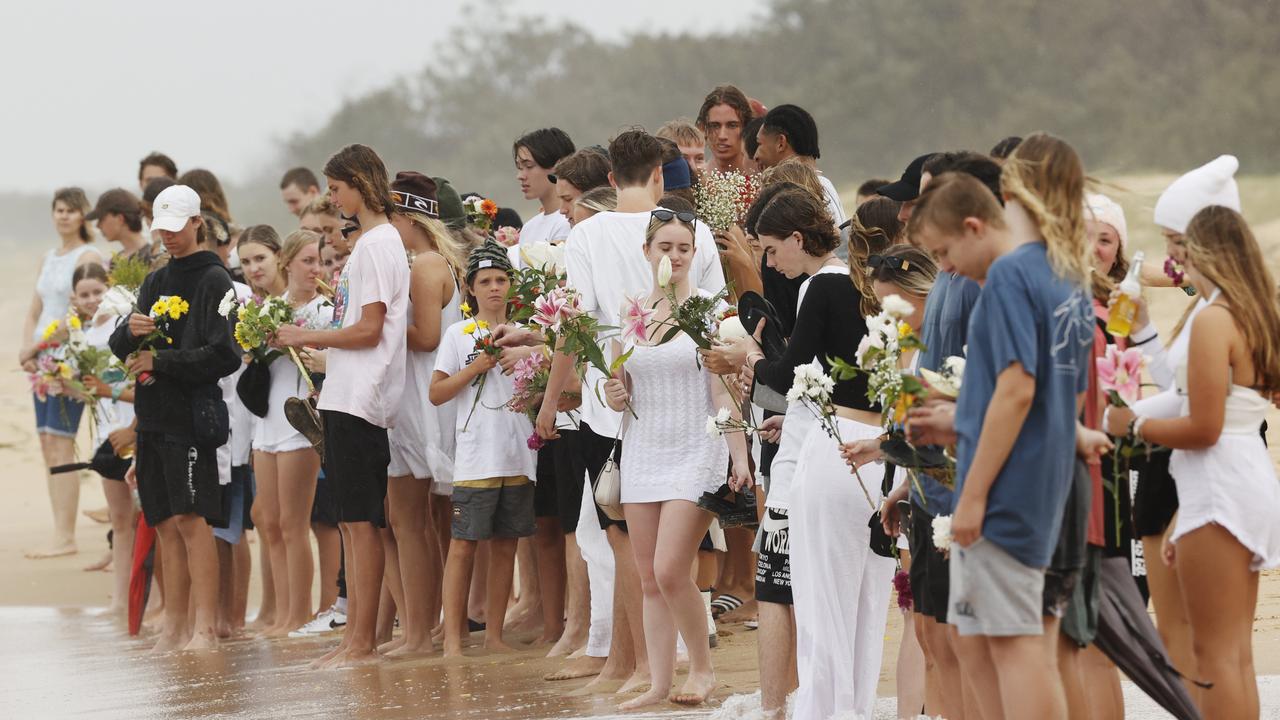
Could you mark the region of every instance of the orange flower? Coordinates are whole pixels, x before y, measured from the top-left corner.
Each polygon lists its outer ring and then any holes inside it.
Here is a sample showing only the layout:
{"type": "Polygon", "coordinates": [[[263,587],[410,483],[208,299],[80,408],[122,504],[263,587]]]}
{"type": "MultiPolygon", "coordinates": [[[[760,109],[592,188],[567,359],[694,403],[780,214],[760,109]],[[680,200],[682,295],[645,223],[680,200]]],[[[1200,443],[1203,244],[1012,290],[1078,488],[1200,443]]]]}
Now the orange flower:
{"type": "Polygon", "coordinates": [[[495,218],[498,211],[498,207],[495,202],[490,199],[484,199],[481,204],[481,211],[491,219],[495,218]]]}

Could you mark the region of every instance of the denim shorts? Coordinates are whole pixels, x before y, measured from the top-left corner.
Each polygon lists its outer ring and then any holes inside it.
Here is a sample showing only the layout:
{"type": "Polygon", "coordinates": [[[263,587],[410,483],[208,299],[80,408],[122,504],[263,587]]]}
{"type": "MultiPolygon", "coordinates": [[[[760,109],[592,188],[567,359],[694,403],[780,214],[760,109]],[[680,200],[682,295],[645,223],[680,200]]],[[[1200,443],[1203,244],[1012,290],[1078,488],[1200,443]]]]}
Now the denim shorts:
{"type": "Polygon", "coordinates": [[[58,436],[74,438],[78,431],[79,424],[84,408],[84,404],[64,396],[49,396],[43,401],[33,394],[37,432],[58,436]]]}

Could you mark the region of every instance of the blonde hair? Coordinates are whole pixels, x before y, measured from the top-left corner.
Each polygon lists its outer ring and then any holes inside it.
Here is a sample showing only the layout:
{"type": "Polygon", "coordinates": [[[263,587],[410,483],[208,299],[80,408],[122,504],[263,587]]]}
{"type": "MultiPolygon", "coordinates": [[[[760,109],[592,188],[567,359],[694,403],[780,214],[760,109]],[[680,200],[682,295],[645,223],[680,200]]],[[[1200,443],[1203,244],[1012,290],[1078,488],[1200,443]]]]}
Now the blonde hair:
{"type": "Polygon", "coordinates": [[[682,117],[663,124],[655,133],[656,137],[670,140],[680,145],[696,145],[701,146],[705,145],[705,134],[691,121],[687,118],[682,117]]]}
{"type": "Polygon", "coordinates": [[[617,191],[609,185],[592,189],[584,193],[574,201],[574,205],[595,213],[614,211],[617,206],[617,191]]]}
{"type": "Polygon", "coordinates": [[[1015,200],[1028,212],[1046,243],[1048,260],[1056,275],[1088,290],[1091,276],[1089,243],[1085,226],[1084,201],[1085,176],[1083,166],[1075,150],[1065,141],[1045,133],[1035,133],[1024,140],[1004,163],[1001,175],[1001,191],[1007,199],[1015,200]]]}
{"type": "Polygon", "coordinates": [[[937,266],[931,255],[922,249],[909,245],[894,245],[880,255],[885,258],[898,258],[904,261],[904,266],[899,269],[894,269],[885,264],[874,268],[868,268],[869,280],[894,284],[910,295],[922,298],[927,296],[932,289],[937,275],[937,266]]]}
{"type": "MultiPolygon", "coordinates": [[[[1229,305],[1233,320],[1248,344],[1255,371],[1254,388],[1269,392],[1280,390],[1280,347],[1276,344],[1280,335],[1280,308],[1277,304],[1275,279],[1249,226],[1238,212],[1222,206],[1210,206],[1201,210],[1191,219],[1185,235],[1188,258],[1197,272],[1219,289],[1229,305]]],[[[1175,335],[1183,330],[1186,320],[1185,315],[1175,330],[1175,335]]]]}
{"type": "Polygon", "coordinates": [[[314,244],[319,246],[321,239],[320,235],[309,230],[300,229],[289,233],[279,247],[277,254],[279,271],[287,282],[289,278],[288,266],[307,245],[314,244]]]}
{"type": "Polygon", "coordinates": [[[462,244],[444,223],[437,219],[421,213],[406,212],[402,210],[397,211],[426,233],[434,251],[441,255],[449,266],[459,286],[464,285],[465,272],[467,266],[468,250],[464,250],[462,244]]]}
{"type": "Polygon", "coordinates": [[[815,169],[797,157],[791,157],[760,173],[759,180],[759,189],[786,182],[790,182],[803,188],[825,203],[826,196],[815,169]]]}

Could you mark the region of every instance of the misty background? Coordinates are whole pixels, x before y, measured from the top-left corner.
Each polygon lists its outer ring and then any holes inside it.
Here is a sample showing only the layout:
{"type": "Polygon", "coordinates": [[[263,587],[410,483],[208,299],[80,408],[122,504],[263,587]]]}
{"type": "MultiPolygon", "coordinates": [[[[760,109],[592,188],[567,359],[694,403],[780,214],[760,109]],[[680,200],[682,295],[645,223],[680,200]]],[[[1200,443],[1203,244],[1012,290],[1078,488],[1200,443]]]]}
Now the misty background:
{"type": "Polygon", "coordinates": [[[695,116],[707,90],[731,82],[769,107],[790,101],[809,109],[820,127],[823,171],[844,191],[871,176],[896,177],[911,158],[925,151],[964,148],[986,151],[1003,136],[1048,129],[1074,143],[1092,176],[1182,171],[1226,152],[1240,156],[1242,176],[1280,172],[1280,3],[1260,0],[1075,0],[1069,3],[1004,0],[946,3],[923,0],[653,0],[635,4],[520,0],[403,3],[314,1],[302,5],[226,0],[215,5],[127,0],[110,3],[73,1],[6,6],[8,36],[0,51],[7,68],[0,185],[0,241],[51,247],[57,242],[49,222],[49,196],[60,185],[81,184],[92,197],[115,185],[137,192],[137,160],[154,149],[171,155],[182,171],[203,166],[221,177],[236,222],[290,225],[276,186],[284,169],[303,164],[318,172],[330,153],[352,141],[372,145],[393,172],[407,168],[449,177],[460,191],[479,191],[529,216],[535,211],[512,180],[511,143],[525,130],[551,125],[563,127],[579,146],[603,143],[621,127],[637,124],[653,129],[670,118],[695,116]]]}

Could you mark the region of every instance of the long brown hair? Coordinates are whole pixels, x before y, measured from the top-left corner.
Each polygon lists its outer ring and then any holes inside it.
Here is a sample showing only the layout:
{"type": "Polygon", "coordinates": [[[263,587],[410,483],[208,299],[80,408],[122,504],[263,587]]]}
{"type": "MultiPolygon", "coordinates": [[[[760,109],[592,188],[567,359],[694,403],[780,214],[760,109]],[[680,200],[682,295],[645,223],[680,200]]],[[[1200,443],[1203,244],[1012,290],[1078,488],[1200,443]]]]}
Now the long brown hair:
{"type": "Polygon", "coordinates": [[[352,144],[343,148],[329,158],[324,167],[323,172],[326,177],[344,182],[357,190],[360,194],[366,208],[372,212],[382,213],[389,218],[395,207],[385,164],[372,148],[361,144],[352,144]]]}
{"type": "Polygon", "coordinates": [[[177,184],[186,185],[196,192],[201,200],[201,211],[212,212],[222,219],[224,223],[231,223],[233,219],[230,213],[226,196],[218,178],[209,170],[196,168],[186,172],[177,180],[177,184]]]}
{"type": "MultiPolygon", "coordinates": [[[[1229,305],[1233,321],[1245,337],[1255,368],[1255,388],[1269,392],[1280,390],[1280,307],[1277,303],[1275,279],[1249,226],[1238,212],[1222,206],[1210,206],[1201,210],[1191,219],[1185,235],[1188,258],[1197,272],[1219,289],[1229,305]]],[[[1175,335],[1182,331],[1186,320],[1185,315],[1175,330],[1175,335]]]]}
{"type": "Polygon", "coordinates": [[[1024,140],[1004,163],[1001,175],[1001,189],[1006,198],[1018,201],[1036,224],[1046,243],[1048,260],[1056,275],[1087,289],[1091,278],[1088,241],[1084,221],[1084,195],[1085,177],[1083,165],[1076,151],[1065,141],[1045,133],[1035,133],[1024,140]]]}
{"type": "Polygon", "coordinates": [[[51,204],[51,210],[56,208],[57,202],[62,202],[72,209],[81,212],[81,223],[78,233],[82,242],[89,243],[93,240],[88,221],[84,219],[92,207],[89,202],[84,190],[78,187],[64,187],[55,191],[51,204]]]}
{"type": "Polygon", "coordinates": [[[873,315],[879,311],[879,302],[872,289],[872,283],[868,275],[868,261],[871,255],[884,254],[896,241],[903,226],[897,218],[898,202],[885,197],[879,197],[868,200],[859,206],[850,220],[850,229],[848,245],[848,256],[851,279],[861,294],[860,312],[864,315],[873,315]]]}

